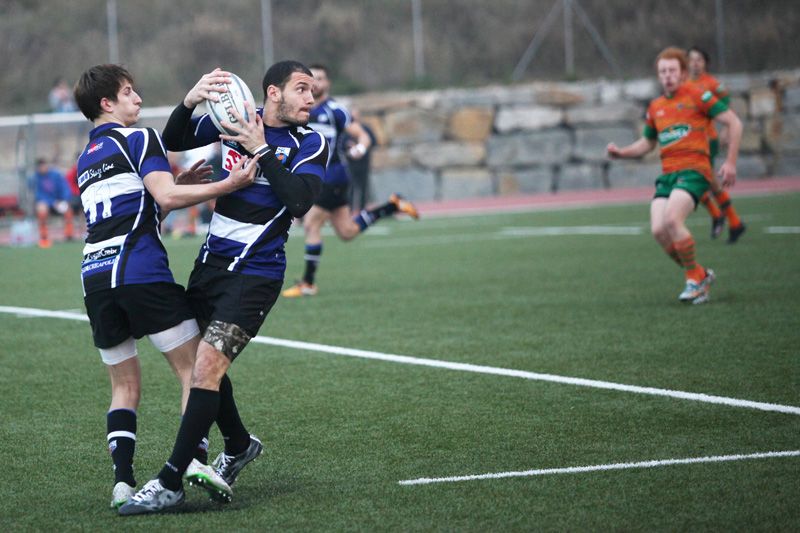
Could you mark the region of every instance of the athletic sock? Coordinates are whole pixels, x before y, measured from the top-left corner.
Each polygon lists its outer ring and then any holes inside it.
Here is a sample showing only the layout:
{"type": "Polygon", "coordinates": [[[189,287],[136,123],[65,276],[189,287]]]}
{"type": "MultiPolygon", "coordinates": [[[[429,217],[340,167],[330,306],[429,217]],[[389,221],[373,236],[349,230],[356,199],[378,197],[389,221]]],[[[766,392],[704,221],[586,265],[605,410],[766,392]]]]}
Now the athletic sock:
{"type": "Polygon", "coordinates": [[[219,411],[216,420],[219,429],[223,437],[225,446],[225,453],[229,455],[237,455],[245,451],[249,445],[250,441],[250,435],[240,418],[233,394],[233,390],[231,381],[225,373],[220,384],[220,400],[219,411]]]}
{"type": "Polygon", "coordinates": [[[713,219],[717,219],[722,218],[723,214],[719,207],[713,202],[711,198],[711,194],[707,191],[700,199],[700,201],[706,208],[713,219]]]}
{"type": "Polygon", "coordinates": [[[362,209],[353,219],[360,228],[361,232],[365,231],[369,226],[375,223],[379,219],[390,216],[397,212],[398,208],[396,204],[392,202],[387,202],[371,210],[362,209]]]}
{"type": "Polygon", "coordinates": [[[699,282],[703,280],[705,276],[705,270],[700,264],[696,262],[695,255],[695,240],[690,236],[682,240],[674,243],[677,253],[685,272],[685,279],[699,282]]]}
{"type": "Polygon", "coordinates": [[[115,477],[115,484],[123,481],[131,486],[136,486],[133,470],[133,460],[135,448],[137,425],[137,416],[135,411],[127,409],[115,409],[107,413],[107,438],[108,448],[112,458],[115,477]]]}
{"type": "Polygon", "coordinates": [[[674,243],[670,243],[669,245],[663,246],[665,252],[677,265],[682,267],[682,264],[674,243]]]}
{"type": "Polygon", "coordinates": [[[715,195],[716,200],[725,215],[728,218],[729,228],[736,228],[741,227],[742,223],[733,205],[729,194],[726,190],[722,190],[720,193],[715,195]]]}
{"type": "Polygon", "coordinates": [[[304,282],[310,285],[314,284],[315,274],[321,258],[322,250],[322,243],[312,245],[308,244],[305,245],[305,253],[304,257],[305,261],[305,270],[303,278],[304,282]]]}
{"type": "Polygon", "coordinates": [[[64,231],[64,235],[67,240],[74,238],[74,220],[73,222],[74,214],[72,208],[68,206],[68,208],[64,215],[65,220],[64,231]]]}
{"type": "Polygon", "coordinates": [[[43,213],[37,211],[37,216],[39,231],[40,240],[48,240],[48,225],[47,227],[48,215],[46,211],[43,213]]]}
{"type": "Polygon", "coordinates": [[[197,388],[191,388],[186,408],[171,456],[159,473],[158,477],[165,488],[175,491],[180,489],[182,485],[182,476],[193,458],[199,442],[207,435],[210,427],[217,415],[219,407],[219,391],[197,388]]]}
{"type": "Polygon", "coordinates": [[[208,458],[209,440],[207,435],[202,438],[195,451],[194,458],[198,460],[201,464],[208,464],[208,458]]]}

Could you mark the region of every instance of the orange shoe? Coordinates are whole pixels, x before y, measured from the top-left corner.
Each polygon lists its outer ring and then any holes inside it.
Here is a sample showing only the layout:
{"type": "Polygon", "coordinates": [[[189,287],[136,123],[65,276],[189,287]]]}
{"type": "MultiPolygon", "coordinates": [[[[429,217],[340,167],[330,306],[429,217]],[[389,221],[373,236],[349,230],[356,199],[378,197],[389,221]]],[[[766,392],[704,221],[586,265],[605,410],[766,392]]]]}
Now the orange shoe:
{"type": "Polygon", "coordinates": [[[397,206],[398,211],[406,214],[417,220],[419,219],[419,214],[417,208],[409,201],[404,199],[403,197],[396,193],[393,193],[390,197],[389,201],[397,206]]]}
{"type": "Polygon", "coordinates": [[[44,249],[48,249],[52,247],[52,241],[48,239],[40,239],[38,242],[38,247],[44,249]]]}
{"type": "Polygon", "coordinates": [[[315,284],[309,284],[303,281],[299,281],[293,286],[283,291],[282,296],[286,298],[297,298],[305,296],[316,296],[319,290],[315,284]]]}

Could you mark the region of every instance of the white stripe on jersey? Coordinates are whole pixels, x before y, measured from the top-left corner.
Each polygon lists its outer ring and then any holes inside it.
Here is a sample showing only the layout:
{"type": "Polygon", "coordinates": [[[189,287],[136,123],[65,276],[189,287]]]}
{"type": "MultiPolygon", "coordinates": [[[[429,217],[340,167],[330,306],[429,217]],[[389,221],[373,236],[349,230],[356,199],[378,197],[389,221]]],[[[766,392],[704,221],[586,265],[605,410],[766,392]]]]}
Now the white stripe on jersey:
{"type": "Polygon", "coordinates": [[[324,123],[314,123],[314,130],[322,134],[327,138],[332,139],[336,139],[336,130],[335,125],[324,123]]]}
{"type": "MultiPolygon", "coordinates": [[[[144,188],[142,188],[139,208],[136,218],[128,235],[132,235],[139,226],[142,216],[144,208],[145,194],[144,188]]],[[[111,282],[111,288],[117,288],[118,267],[120,263],[119,258],[123,256],[125,245],[127,238],[122,246],[112,269],[111,282]]]]}
{"type": "Polygon", "coordinates": [[[322,137],[321,140],[319,149],[315,153],[304,159],[296,163],[291,170],[291,172],[295,172],[298,167],[302,164],[317,157],[324,149],[326,145],[325,140],[321,133],[315,132],[322,137]]]}
{"type": "MultiPolygon", "coordinates": [[[[247,243],[243,250],[241,254],[235,258],[233,262],[229,265],[228,270],[233,271],[235,267],[238,263],[241,258],[247,255],[254,241],[252,241],[247,243]]],[[[263,226],[263,232],[266,232],[273,222],[277,219],[286,211],[285,205],[276,215],[276,216],[263,226]]]]}
{"type": "MultiPolygon", "coordinates": [[[[213,236],[227,239],[246,244],[255,241],[263,231],[265,227],[264,225],[246,223],[234,220],[215,212],[213,213],[209,229],[209,234],[213,236]]],[[[272,221],[266,224],[269,225],[272,221]]]]}
{"type": "Polygon", "coordinates": [[[141,192],[144,188],[143,180],[137,175],[129,172],[115,175],[113,178],[96,182],[87,187],[81,195],[82,204],[85,212],[93,209],[95,205],[118,196],[137,192],[141,192]]]}
{"type": "MultiPolygon", "coordinates": [[[[119,148],[119,152],[124,156],[133,170],[136,171],[136,167],[133,163],[129,157],[126,149],[124,149],[120,143],[113,137],[109,136],[105,138],[107,138],[114,142],[117,146],[119,148]]],[[[128,128],[113,128],[118,131],[127,130],[131,130],[128,128]]]]}

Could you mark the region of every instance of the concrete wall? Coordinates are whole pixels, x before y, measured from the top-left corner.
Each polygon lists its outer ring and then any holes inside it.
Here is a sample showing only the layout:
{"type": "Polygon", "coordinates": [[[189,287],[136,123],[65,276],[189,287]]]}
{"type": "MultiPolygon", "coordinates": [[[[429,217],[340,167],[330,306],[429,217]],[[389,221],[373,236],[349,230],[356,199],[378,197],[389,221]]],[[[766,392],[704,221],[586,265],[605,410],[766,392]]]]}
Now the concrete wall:
{"type": "MultiPolygon", "coordinates": [[[[362,118],[375,132],[379,142],[373,153],[372,187],[374,199],[381,199],[396,190],[415,200],[444,200],[478,196],[494,196],[564,190],[651,186],[661,170],[657,150],[638,161],[607,161],[604,150],[610,140],[622,146],[640,137],[647,103],[660,93],[655,78],[625,81],[602,80],[567,83],[544,83],[420,92],[368,94],[339,99],[360,111],[362,118]]],[[[744,131],[738,166],[740,179],[756,179],[767,176],[800,175],[800,70],[718,76],[731,93],[731,106],[743,121],[744,131]]]]}

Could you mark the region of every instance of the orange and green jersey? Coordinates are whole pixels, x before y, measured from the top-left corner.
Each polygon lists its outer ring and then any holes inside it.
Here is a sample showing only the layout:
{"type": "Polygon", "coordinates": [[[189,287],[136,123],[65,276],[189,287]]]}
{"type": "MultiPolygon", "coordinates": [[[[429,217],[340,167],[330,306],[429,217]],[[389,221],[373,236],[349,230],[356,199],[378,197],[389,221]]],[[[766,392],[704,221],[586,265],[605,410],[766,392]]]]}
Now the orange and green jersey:
{"type": "MultiPolygon", "coordinates": [[[[727,105],[729,105],[730,95],[729,93],[722,83],[713,76],[707,73],[703,73],[698,78],[689,80],[689,82],[697,86],[702,92],[710,91],[722,102],[727,105]]],[[[718,138],[718,133],[712,121],[709,130],[709,139],[713,141],[718,138]]]]}
{"type": "Polygon", "coordinates": [[[709,90],[703,91],[691,84],[683,83],[672,96],[663,95],[651,101],[648,107],[643,134],[645,138],[657,141],[660,149],[663,173],[667,174],[684,170],[695,170],[711,181],[712,170],[709,158],[709,146],[708,129],[713,118],[728,109],[727,105],[721,101],[709,90]]]}

